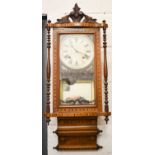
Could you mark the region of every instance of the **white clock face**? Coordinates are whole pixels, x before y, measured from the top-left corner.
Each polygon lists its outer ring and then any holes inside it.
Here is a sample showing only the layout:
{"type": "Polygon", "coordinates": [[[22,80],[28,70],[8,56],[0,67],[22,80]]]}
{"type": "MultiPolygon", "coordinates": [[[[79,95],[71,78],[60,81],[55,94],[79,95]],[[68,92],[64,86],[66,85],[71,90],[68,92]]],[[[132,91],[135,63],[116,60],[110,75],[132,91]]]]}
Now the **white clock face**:
{"type": "Polygon", "coordinates": [[[93,35],[91,34],[63,34],[61,35],[60,36],[60,58],[62,63],[69,68],[74,69],[82,69],[90,65],[92,62],[94,58],[94,46],[93,35]]]}

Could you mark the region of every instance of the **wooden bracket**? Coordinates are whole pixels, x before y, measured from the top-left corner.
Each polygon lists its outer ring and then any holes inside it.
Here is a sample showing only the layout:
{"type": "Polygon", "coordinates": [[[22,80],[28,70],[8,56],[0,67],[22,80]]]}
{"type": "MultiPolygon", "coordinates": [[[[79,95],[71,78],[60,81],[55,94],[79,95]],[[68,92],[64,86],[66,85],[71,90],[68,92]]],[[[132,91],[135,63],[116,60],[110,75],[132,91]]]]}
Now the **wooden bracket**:
{"type": "Polygon", "coordinates": [[[61,117],[63,118],[58,118],[58,126],[57,130],[53,132],[53,133],[57,134],[58,138],[58,145],[53,149],[62,150],[97,150],[102,148],[102,146],[98,145],[97,142],[97,135],[103,131],[97,128],[97,117],[73,117],[67,118],[61,117]]]}

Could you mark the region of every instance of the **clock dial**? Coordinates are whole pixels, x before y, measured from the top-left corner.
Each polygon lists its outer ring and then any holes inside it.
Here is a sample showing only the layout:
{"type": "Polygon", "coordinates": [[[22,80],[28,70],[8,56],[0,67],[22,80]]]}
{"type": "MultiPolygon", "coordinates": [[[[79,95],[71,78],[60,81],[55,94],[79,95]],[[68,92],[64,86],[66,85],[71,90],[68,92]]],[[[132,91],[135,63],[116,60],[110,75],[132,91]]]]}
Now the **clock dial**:
{"type": "Polygon", "coordinates": [[[89,34],[63,34],[61,35],[60,36],[60,58],[62,63],[67,67],[73,69],[82,69],[88,66],[93,62],[94,56],[94,46],[93,35],[89,34]]]}

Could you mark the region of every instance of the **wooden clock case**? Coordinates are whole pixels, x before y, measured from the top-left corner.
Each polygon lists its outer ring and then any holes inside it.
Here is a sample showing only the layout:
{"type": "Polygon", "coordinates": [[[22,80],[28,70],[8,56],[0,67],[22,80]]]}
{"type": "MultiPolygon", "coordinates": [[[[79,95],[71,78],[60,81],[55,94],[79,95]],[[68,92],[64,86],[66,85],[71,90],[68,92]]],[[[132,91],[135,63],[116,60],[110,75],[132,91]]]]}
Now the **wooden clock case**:
{"type": "Polygon", "coordinates": [[[52,23],[49,20],[46,27],[47,29],[47,47],[48,51],[47,66],[47,96],[46,111],[45,116],[48,124],[51,117],[57,117],[57,121],[58,127],[56,131],[54,131],[58,136],[58,145],[54,148],[58,150],[96,150],[103,147],[97,144],[97,135],[102,131],[97,128],[97,122],[98,116],[105,116],[106,123],[109,121],[108,116],[112,115],[109,111],[108,100],[108,74],[106,52],[106,30],[108,26],[104,20],[101,24],[96,22],[96,20],[83,13],[80,9],[76,3],[73,10],[70,14],[65,16],[60,19],[58,19],[56,23],[52,23]],[[95,99],[96,104],[92,105],[80,105],[66,106],[60,105],[60,82],[59,75],[60,73],[59,51],[60,35],[63,34],[93,34],[94,36],[95,53],[94,62],[94,71],[95,91],[96,101],[95,99]],[[50,90],[51,70],[50,53],[51,44],[50,37],[50,29],[53,28],[53,113],[50,112],[50,99],[51,95],[50,90]],[[100,38],[100,31],[101,27],[103,30],[103,37],[104,59],[104,94],[105,92],[104,101],[105,105],[104,106],[105,112],[102,111],[102,72],[100,38]]]}

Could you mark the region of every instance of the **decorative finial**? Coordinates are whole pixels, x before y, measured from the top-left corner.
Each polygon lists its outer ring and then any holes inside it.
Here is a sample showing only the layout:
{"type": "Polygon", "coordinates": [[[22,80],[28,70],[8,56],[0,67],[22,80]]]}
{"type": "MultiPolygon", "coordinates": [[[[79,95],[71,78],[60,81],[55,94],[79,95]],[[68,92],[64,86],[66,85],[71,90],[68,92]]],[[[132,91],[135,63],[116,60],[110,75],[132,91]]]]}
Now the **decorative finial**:
{"type": "Polygon", "coordinates": [[[48,20],[48,23],[51,23],[51,20],[48,20]]]}
{"type": "Polygon", "coordinates": [[[75,12],[80,10],[81,9],[78,5],[77,2],[74,6],[73,10],[75,11],[75,12]]]}
{"type": "Polygon", "coordinates": [[[105,118],[106,125],[107,124],[108,124],[109,119],[107,115],[105,118]]]}

